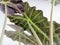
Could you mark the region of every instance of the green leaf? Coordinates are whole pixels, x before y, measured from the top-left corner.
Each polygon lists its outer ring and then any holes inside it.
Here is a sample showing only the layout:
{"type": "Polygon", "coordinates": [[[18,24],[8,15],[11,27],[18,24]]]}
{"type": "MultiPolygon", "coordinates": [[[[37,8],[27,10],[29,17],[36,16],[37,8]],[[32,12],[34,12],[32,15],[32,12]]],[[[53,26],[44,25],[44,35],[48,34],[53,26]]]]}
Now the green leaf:
{"type": "MultiPolygon", "coordinates": [[[[19,26],[23,27],[23,29],[28,31],[32,33],[29,26],[28,25],[27,21],[29,21],[32,26],[37,34],[38,36],[41,40],[43,42],[44,37],[45,38],[45,42],[48,42],[46,41],[50,42],[48,41],[49,39],[49,27],[50,27],[49,23],[50,23],[47,19],[47,18],[43,16],[43,11],[41,10],[36,10],[36,7],[32,6],[34,7],[30,7],[28,3],[26,2],[24,2],[25,11],[24,12],[21,17],[20,15],[18,16],[19,15],[14,15],[8,16],[11,22],[12,22],[19,26]]],[[[57,22],[53,22],[54,24],[54,29],[58,29],[56,28],[60,27],[59,25],[60,25],[60,24],[56,23],[57,22]]],[[[57,33],[60,32],[60,31],[56,30],[58,31],[53,30],[57,33]]],[[[55,40],[55,39],[54,38],[54,40],[55,40]]],[[[57,40],[58,40],[58,39],[57,38],[57,40]]]]}
{"type": "MultiPolygon", "coordinates": [[[[23,14],[23,16],[15,16],[15,15],[9,16],[11,22],[14,22],[16,25],[18,25],[24,28],[24,30],[27,30],[30,31],[28,24],[27,24],[27,21],[26,21],[27,20],[25,14],[28,16],[28,18],[30,18],[31,21],[36,25],[36,28],[39,27],[38,29],[35,30],[37,32],[37,35],[38,33],[40,34],[39,36],[41,37],[41,35],[45,35],[45,36],[43,36],[42,38],[44,37],[46,37],[49,41],[48,36],[46,34],[50,33],[48,32],[46,33],[45,29],[48,30],[47,28],[43,28],[47,26],[49,26],[49,24],[46,17],[43,16],[43,11],[42,10],[36,10],[36,7],[30,7],[29,4],[26,2],[24,4],[25,5],[25,10],[23,14]],[[41,21],[40,23],[39,21],[41,21]],[[24,14],[24,13],[26,13],[24,14]],[[18,19],[19,18],[19,19],[18,19]],[[42,20],[43,20],[43,21],[42,20]],[[37,22],[37,23],[36,22],[37,22]],[[39,22],[39,23],[38,22],[39,22]]],[[[33,25],[33,24],[32,25],[33,25]]]]}

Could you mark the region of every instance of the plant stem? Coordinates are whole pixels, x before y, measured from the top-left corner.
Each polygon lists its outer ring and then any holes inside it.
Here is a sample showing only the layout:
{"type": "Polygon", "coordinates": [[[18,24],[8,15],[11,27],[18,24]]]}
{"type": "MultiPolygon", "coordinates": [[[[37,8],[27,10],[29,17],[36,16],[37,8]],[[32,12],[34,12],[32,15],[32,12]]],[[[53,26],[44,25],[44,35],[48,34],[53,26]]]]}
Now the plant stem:
{"type": "Polygon", "coordinates": [[[21,40],[20,42],[21,38],[19,34],[19,45],[21,45],[21,40]]]}
{"type": "Polygon", "coordinates": [[[52,19],[53,9],[55,0],[52,0],[51,10],[50,15],[50,45],[53,45],[53,23],[52,19]]]}
{"type": "Polygon", "coordinates": [[[1,34],[0,43],[0,45],[2,45],[2,43],[4,35],[5,29],[7,18],[7,9],[6,4],[4,4],[5,6],[5,17],[3,26],[1,34]]]}
{"type": "Polygon", "coordinates": [[[38,45],[42,45],[42,43],[38,36],[31,25],[28,20],[27,22],[28,24],[36,40],[38,44],[38,45]]]}

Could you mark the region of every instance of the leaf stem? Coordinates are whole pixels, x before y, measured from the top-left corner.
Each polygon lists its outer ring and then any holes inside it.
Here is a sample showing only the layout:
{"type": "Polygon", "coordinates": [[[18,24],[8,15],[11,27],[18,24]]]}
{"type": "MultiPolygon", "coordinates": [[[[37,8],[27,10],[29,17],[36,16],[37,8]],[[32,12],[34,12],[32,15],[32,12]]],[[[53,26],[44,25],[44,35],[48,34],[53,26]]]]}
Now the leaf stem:
{"type": "Polygon", "coordinates": [[[50,15],[50,45],[53,45],[53,23],[52,19],[53,9],[55,1],[56,0],[52,0],[51,10],[50,15]]]}
{"type": "Polygon", "coordinates": [[[43,45],[41,41],[36,33],[33,28],[29,22],[28,20],[27,22],[28,24],[36,40],[38,44],[39,45],[43,45]]]}
{"type": "Polygon", "coordinates": [[[8,4],[4,4],[5,6],[5,17],[3,26],[1,34],[0,43],[0,45],[2,45],[2,43],[5,31],[5,28],[7,20],[7,9],[6,5],[8,4]]]}

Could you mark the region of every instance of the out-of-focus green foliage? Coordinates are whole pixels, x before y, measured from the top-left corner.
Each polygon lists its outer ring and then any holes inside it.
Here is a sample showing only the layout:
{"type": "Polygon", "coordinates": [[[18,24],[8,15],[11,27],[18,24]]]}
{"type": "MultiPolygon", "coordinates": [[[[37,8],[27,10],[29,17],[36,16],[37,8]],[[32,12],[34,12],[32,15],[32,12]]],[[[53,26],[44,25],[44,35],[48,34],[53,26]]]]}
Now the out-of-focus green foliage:
{"type": "Polygon", "coordinates": [[[55,5],[60,4],[60,0],[55,0],[55,5]]]}

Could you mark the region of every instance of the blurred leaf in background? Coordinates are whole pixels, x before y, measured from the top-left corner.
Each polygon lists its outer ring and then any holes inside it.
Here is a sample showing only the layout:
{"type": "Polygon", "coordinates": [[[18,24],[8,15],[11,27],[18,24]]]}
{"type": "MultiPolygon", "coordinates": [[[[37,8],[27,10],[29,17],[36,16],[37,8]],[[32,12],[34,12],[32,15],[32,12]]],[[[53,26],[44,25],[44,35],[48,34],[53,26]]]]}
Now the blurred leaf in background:
{"type": "Polygon", "coordinates": [[[60,0],[55,0],[55,5],[60,4],[60,0]]]}
{"type": "MultiPolygon", "coordinates": [[[[22,12],[20,13],[24,12],[24,8],[23,1],[21,0],[10,0],[10,2],[8,4],[7,2],[7,6],[8,14],[14,15],[12,14],[17,13],[20,11],[22,12]]],[[[0,2],[0,8],[3,13],[5,13],[5,11],[4,4],[1,4],[0,2]]],[[[3,1],[7,1],[9,0],[5,0],[3,1]]]]}

